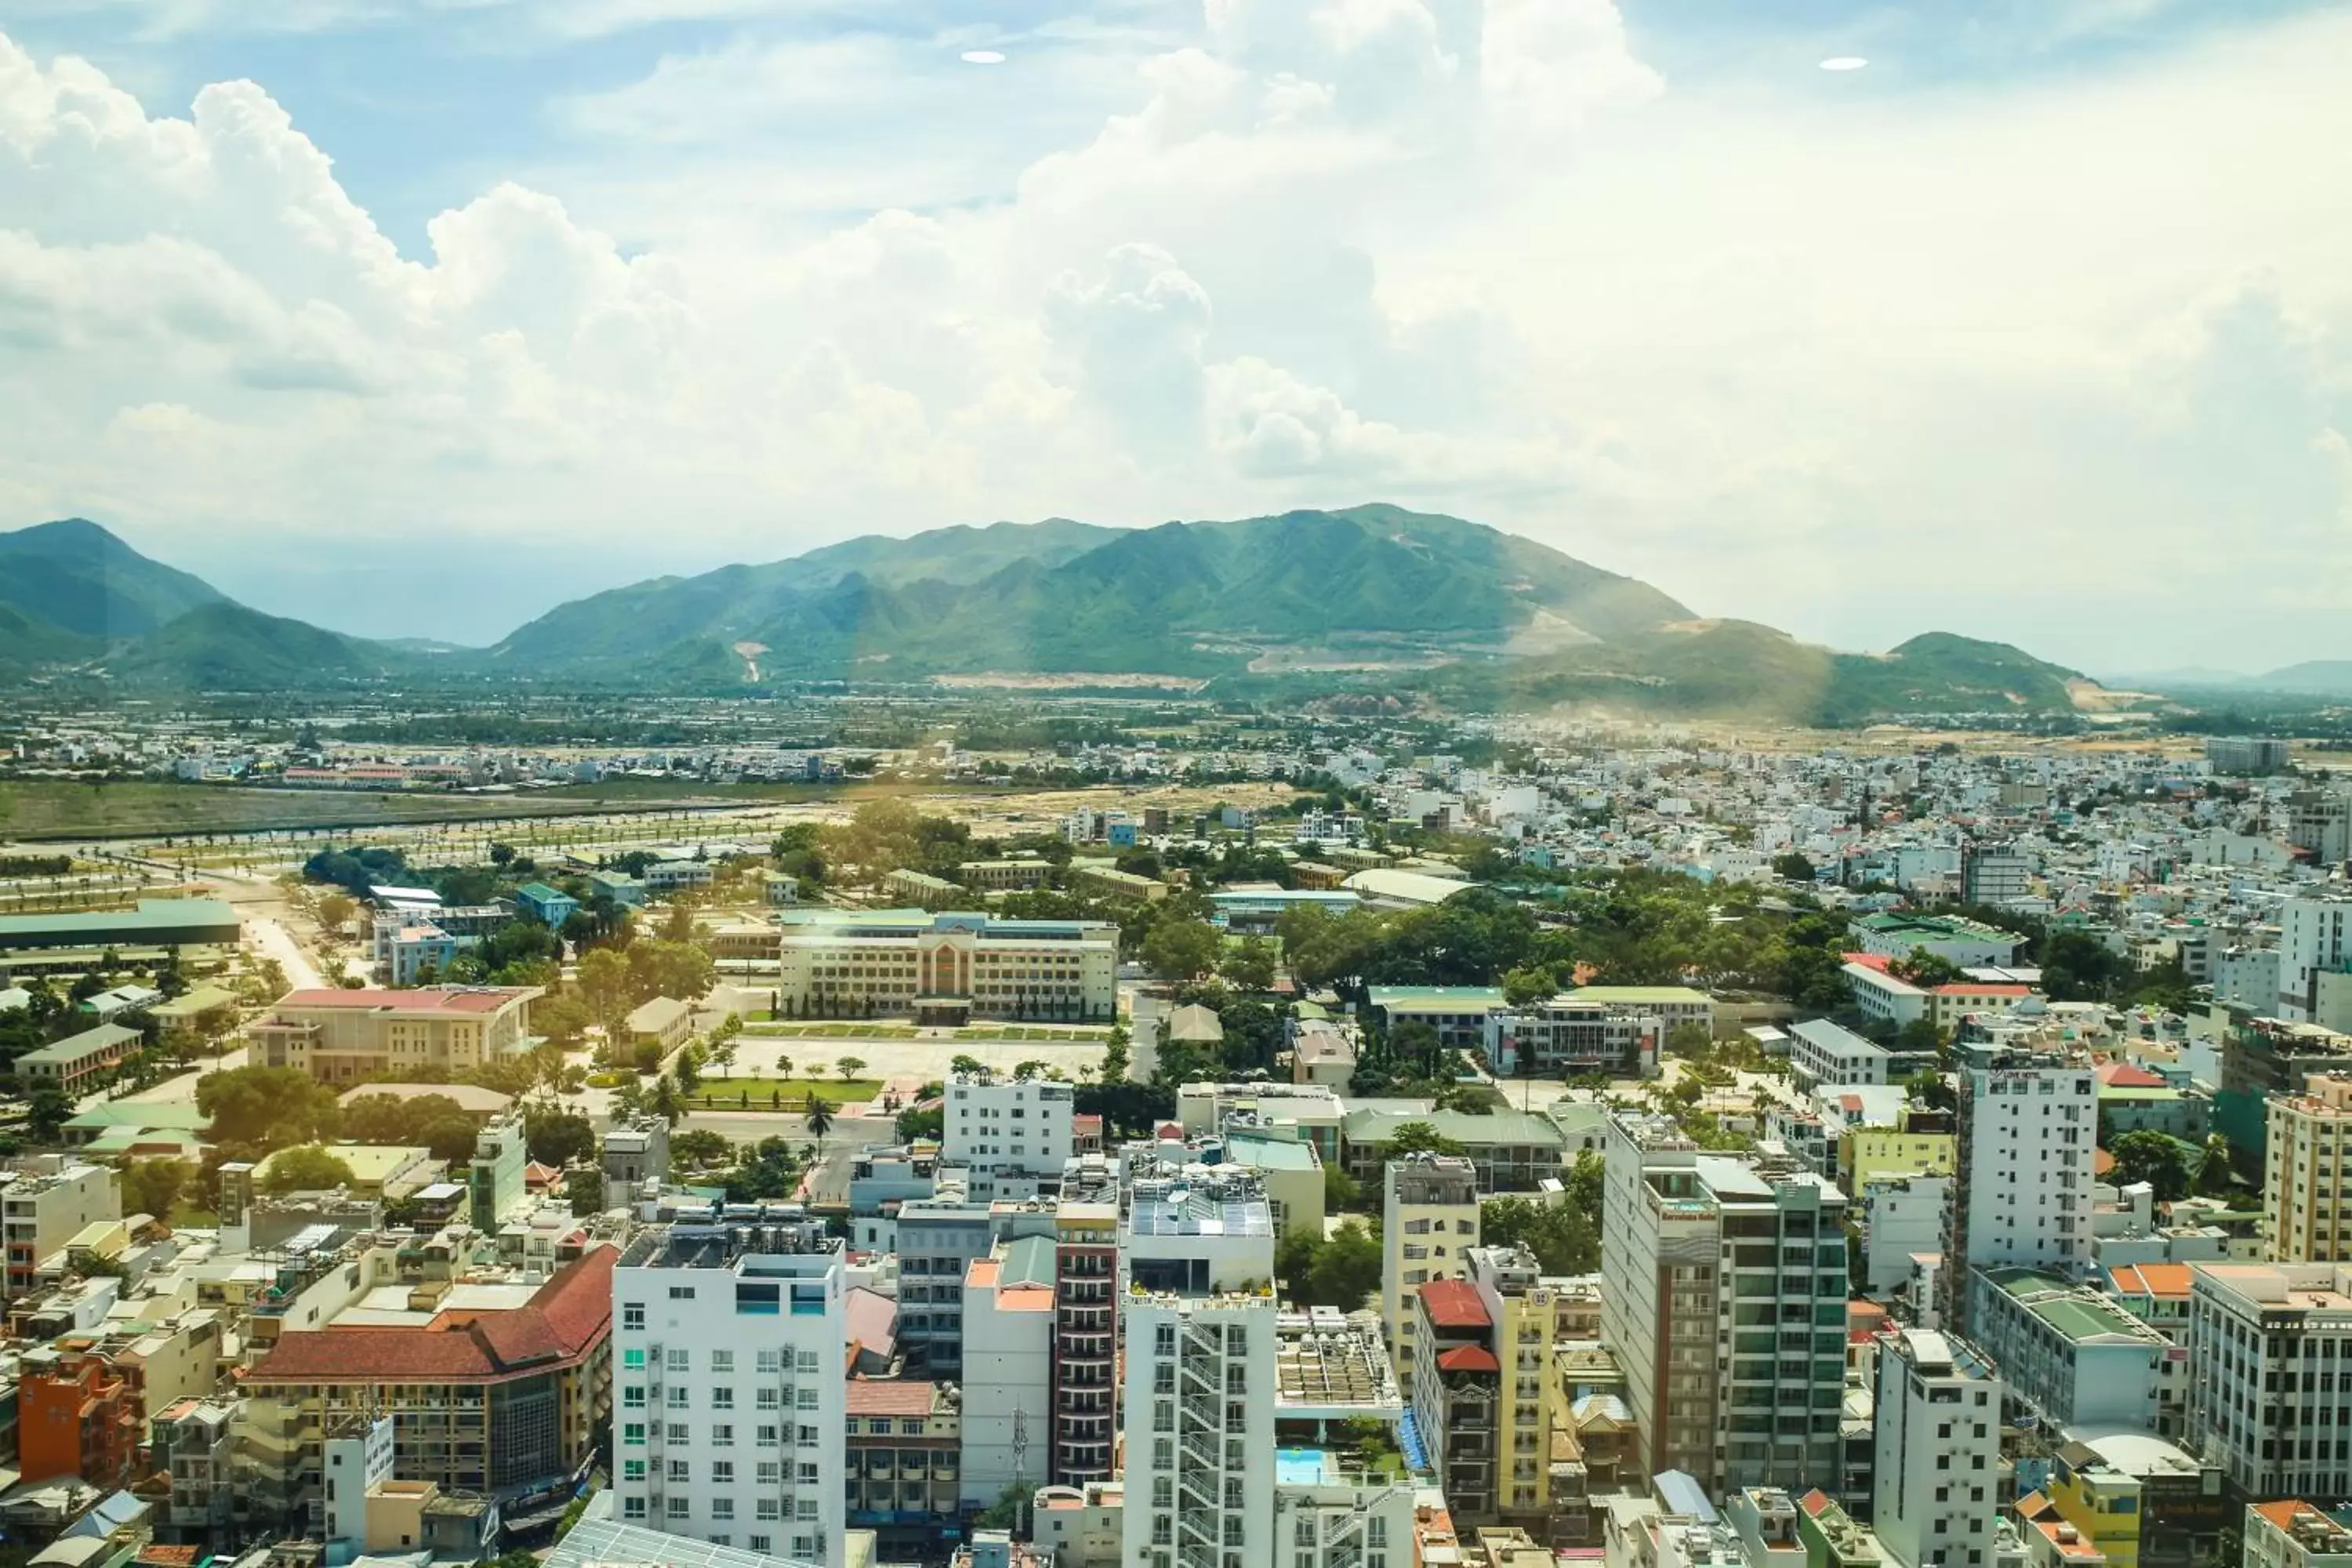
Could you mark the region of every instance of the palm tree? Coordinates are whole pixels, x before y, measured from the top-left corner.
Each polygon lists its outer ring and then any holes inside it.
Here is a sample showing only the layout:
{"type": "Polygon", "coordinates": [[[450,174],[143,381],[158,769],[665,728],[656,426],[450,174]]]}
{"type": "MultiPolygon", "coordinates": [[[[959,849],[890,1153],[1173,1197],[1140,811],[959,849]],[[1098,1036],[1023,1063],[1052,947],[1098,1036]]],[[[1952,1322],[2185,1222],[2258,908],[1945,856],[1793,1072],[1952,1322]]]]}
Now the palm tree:
{"type": "Polygon", "coordinates": [[[824,1142],[835,1121],[834,1113],[835,1107],[822,1097],[812,1092],[805,1102],[804,1124],[816,1141],[816,1146],[821,1157],[824,1142]]]}

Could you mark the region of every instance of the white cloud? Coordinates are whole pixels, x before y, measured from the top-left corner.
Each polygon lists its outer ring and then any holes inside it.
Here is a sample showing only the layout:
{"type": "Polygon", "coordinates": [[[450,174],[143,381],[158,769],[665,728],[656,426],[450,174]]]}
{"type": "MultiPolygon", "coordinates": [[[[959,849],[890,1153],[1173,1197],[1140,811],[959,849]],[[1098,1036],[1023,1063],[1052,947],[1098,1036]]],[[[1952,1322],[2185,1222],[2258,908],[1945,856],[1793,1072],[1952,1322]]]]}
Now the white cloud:
{"type": "MultiPolygon", "coordinates": [[[[1037,47],[989,72],[954,63],[963,37],[755,41],[662,61],[633,84],[554,106],[583,154],[456,204],[402,257],[262,84],[208,86],[184,120],[152,112],[89,65],[0,44],[0,392],[28,416],[0,428],[0,501],[18,521],[76,510],[125,522],[186,563],[298,539],[413,537],[426,554],[494,536],[589,574],[599,549],[765,558],[857,531],[1058,512],[1129,522],[1390,497],[1515,526],[1696,604],[1859,645],[1950,624],[2091,664],[2177,645],[2182,618],[2242,646],[2213,662],[2281,662],[2337,625],[2352,567],[2352,220],[2312,195],[2316,150],[2352,140],[2331,65],[2352,48],[2343,16],[2274,26],[2075,74],[1906,94],[1826,78],[1681,88],[1637,55],[1610,0],[1208,0],[1192,46],[1149,47],[1158,18],[1023,19],[1037,47]]],[[[598,28],[676,12],[672,0],[608,0],[598,28]]],[[[2145,6],[2088,7],[2083,26],[2131,26],[2145,6]]]]}

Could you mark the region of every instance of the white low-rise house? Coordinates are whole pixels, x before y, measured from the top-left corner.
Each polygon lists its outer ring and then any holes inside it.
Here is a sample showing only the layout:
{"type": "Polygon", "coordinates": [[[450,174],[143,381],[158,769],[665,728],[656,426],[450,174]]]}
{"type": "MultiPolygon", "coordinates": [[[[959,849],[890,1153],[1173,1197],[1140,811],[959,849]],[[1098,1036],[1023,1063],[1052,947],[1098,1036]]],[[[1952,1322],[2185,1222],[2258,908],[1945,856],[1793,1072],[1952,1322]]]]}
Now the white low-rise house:
{"type": "Polygon", "coordinates": [[[1789,1058],[1793,1075],[1802,1088],[1885,1085],[1889,1080],[1891,1054],[1886,1048],[1829,1020],[1812,1019],[1791,1025],[1789,1058]]]}

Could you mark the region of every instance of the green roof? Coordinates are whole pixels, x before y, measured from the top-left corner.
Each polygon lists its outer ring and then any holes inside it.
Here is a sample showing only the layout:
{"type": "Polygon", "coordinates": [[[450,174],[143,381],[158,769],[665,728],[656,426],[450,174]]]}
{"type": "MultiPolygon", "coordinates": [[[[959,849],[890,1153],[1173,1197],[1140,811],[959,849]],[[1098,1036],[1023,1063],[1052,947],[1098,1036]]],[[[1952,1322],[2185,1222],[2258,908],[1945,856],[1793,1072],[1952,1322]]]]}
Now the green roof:
{"type": "Polygon", "coordinates": [[[1706,993],[1691,987],[1669,985],[1590,985],[1574,988],[1566,994],[1573,999],[1602,1002],[1647,1003],[1712,1004],[1712,999],[1706,993]]]}
{"type": "Polygon", "coordinates": [[[166,933],[198,925],[236,929],[240,919],[227,903],[215,900],[141,900],[134,910],[0,917],[0,946],[10,946],[13,941],[35,940],[47,943],[72,937],[100,943],[118,932],[132,938],[166,933]]]}
{"type": "Polygon", "coordinates": [[[1981,1270],[1989,1280],[2068,1340],[2077,1342],[2113,1335],[2145,1341],[2154,1331],[2105,1300],[2055,1276],[2029,1268],[2017,1268],[1981,1270]]]}
{"type": "Polygon", "coordinates": [[[1368,989],[1369,1003],[1374,1008],[1444,1009],[1465,1011],[1498,1007],[1504,1004],[1500,988],[1466,986],[1371,987],[1368,989]]]}
{"type": "Polygon", "coordinates": [[[191,1017],[237,1002],[236,993],[214,985],[204,985],[150,1007],[148,1011],[153,1017],[169,1021],[191,1017]]]}
{"type": "Polygon", "coordinates": [[[197,1131],[207,1126],[209,1119],[190,1100],[142,1102],[110,1101],[79,1112],[61,1125],[68,1131],[121,1128],[197,1131]]]}
{"type": "Polygon", "coordinates": [[[27,1062],[74,1062],[93,1052],[139,1039],[140,1030],[111,1024],[104,1024],[38,1048],[20,1054],[16,1059],[18,1064],[27,1062]]]}
{"type": "Polygon", "coordinates": [[[200,1152],[205,1142],[199,1133],[183,1129],[155,1129],[127,1125],[110,1128],[79,1148],[80,1153],[97,1155],[126,1152],[134,1148],[168,1145],[192,1155],[200,1152]]]}
{"type": "Polygon", "coordinates": [[[1006,1244],[998,1282],[1000,1288],[1019,1285],[1055,1286],[1056,1274],[1056,1243],[1051,1236],[1034,1236],[1019,1238],[1006,1244]]]}
{"type": "Polygon", "coordinates": [[[534,881],[519,886],[515,890],[518,897],[539,902],[561,899],[568,899],[569,895],[542,882],[534,881]]]}

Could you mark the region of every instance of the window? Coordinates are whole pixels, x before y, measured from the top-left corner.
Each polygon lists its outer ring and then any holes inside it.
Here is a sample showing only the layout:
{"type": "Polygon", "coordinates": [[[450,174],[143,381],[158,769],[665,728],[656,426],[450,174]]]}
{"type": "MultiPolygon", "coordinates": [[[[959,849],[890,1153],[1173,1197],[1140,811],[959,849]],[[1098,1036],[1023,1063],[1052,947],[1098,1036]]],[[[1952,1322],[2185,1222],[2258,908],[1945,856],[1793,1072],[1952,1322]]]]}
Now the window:
{"type": "Polygon", "coordinates": [[[734,1429],[731,1424],[715,1424],[711,1428],[711,1443],[714,1447],[729,1447],[733,1446],[734,1439],[733,1435],[734,1429]]]}
{"type": "Polygon", "coordinates": [[[641,1482],[646,1479],[647,1471],[646,1460],[641,1458],[632,1458],[624,1460],[623,1478],[624,1481],[641,1482]]]}
{"type": "Polygon", "coordinates": [[[748,1549],[756,1553],[769,1553],[772,1550],[772,1537],[766,1534],[753,1533],[748,1539],[748,1549]]]}
{"type": "Polygon", "coordinates": [[[688,1482],[691,1479],[691,1467],[689,1461],[682,1458],[671,1458],[667,1462],[667,1480],[676,1483],[688,1482]]]}
{"type": "Polygon", "coordinates": [[[714,1386],[711,1392],[711,1399],[712,1408],[719,1410],[730,1410],[734,1408],[734,1389],[730,1385],[714,1386]]]}
{"type": "Polygon", "coordinates": [[[781,1463],[774,1460],[761,1460],[757,1462],[755,1468],[755,1478],[758,1484],[772,1487],[781,1483],[781,1463]]]}
{"type": "Polygon", "coordinates": [[[643,1446],[646,1442],[646,1426],[641,1423],[625,1423],[623,1428],[623,1446],[643,1446]]]}
{"type": "Polygon", "coordinates": [[[782,1372],[782,1353],[778,1349],[768,1348],[757,1350],[755,1357],[755,1370],[761,1374],[774,1374],[782,1372]]]}
{"type": "Polygon", "coordinates": [[[709,1353],[709,1371],[715,1374],[731,1374],[734,1369],[734,1353],[732,1350],[714,1349],[709,1353]]]}
{"type": "Polygon", "coordinates": [[[762,1447],[773,1447],[779,1446],[779,1427],[774,1425],[761,1425],[756,1427],[755,1434],[756,1446],[762,1447]]]}
{"type": "Polygon", "coordinates": [[[732,1460],[719,1460],[712,1462],[711,1470],[711,1479],[714,1485],[732,1485],[734,1480],[734,1466],[732,1460]]]}
{"type": "Polygon", "coordinates": [[[643,1409],[646,1405],[646,1390],[642,1385],[629,1384],[623,1387],[623,1406],[627,1409],[643,1409]]]}
{"type": "Polygon", "coordinates": [[[779,1500],[772,1497],[764,1497],[755,1500],[755,1519],[764,1521],[772,1521],[780,1520],[782,1513],[779,1500]]]}
{"type": "Polygon", "coordinates": [[[688,1516],[689,1501],[687,1498],[672,1496],[666,1500],[666,1516],[673,1520],[684,1520],[688,1516]]]}
{"type": "Polygon", "coordinates": [[[671,1384],[666,1390],[667,1409],[685,1409],[690,1406],[690,1390],[684,1385],[671,1384]]]}
{"type": "Polygon", "coordinates": [[[624,1303],[623,1310],[623,1325],[624,1330],[641,1331],[646,1327],[646,1306],[642,1303],[624,1303]]]}
{"type": "Polygon", "coordinates": [[[666,1426],[666,1442],[678,1444],[686,1444],[691,1441],[689,1426],[683,1423],[668,1423],[666,1426]]]}
{"type": "Polygon", "coordinates": [[[755,1390],[755,1403],[758,1409],[764,1410],[775,1410],[780,1408],[781,1401],[780,1391],[773,1387],[763,1386],[755,1390]]]}
{"type": "Polygon", "coordinates": [[[647,1517],[646,1499],[637,1496],[631,1496],[623,1499],[623,1516],[625,1520],[643,1520],[647,1517]]]}
{"type": "Polygon", "coordinates": [[[817,1352],[803,1350],[797,1352],[796,1361],[797,1369],[800,1373],[812,1373],[821,1370],[821,1360],[817,1352]]]}
{"type": "Polygon", "coordinates": [[[686,1347],[670,1347],[666,1352],[666,1363],[668,1371],[684,1373],[690,1370],[690,1352],[686,1347]]]}
{"type": "Polygon", "coordinates": [[[734,1500],[729,1498],[718,1498],[711,1500],[711,1519],[716,1521],[731,1521],[734,1517],[734,1500]]]}
{"type": "Polygon", "coordinates": [[[630,1348],[623,1352],[623,1362],[624,1369],[629,1371],[641,1371],[646,1366],[646,1352],[642,1348],[630,1348]]]}
{"type": "Polygon", "coordinates": [[[695,1299],[696,1288],[692,1286],[684,1286],[673,1285],[668,1288],[668,1299],[672,1300],[689,1300],[695,1299]]]}

